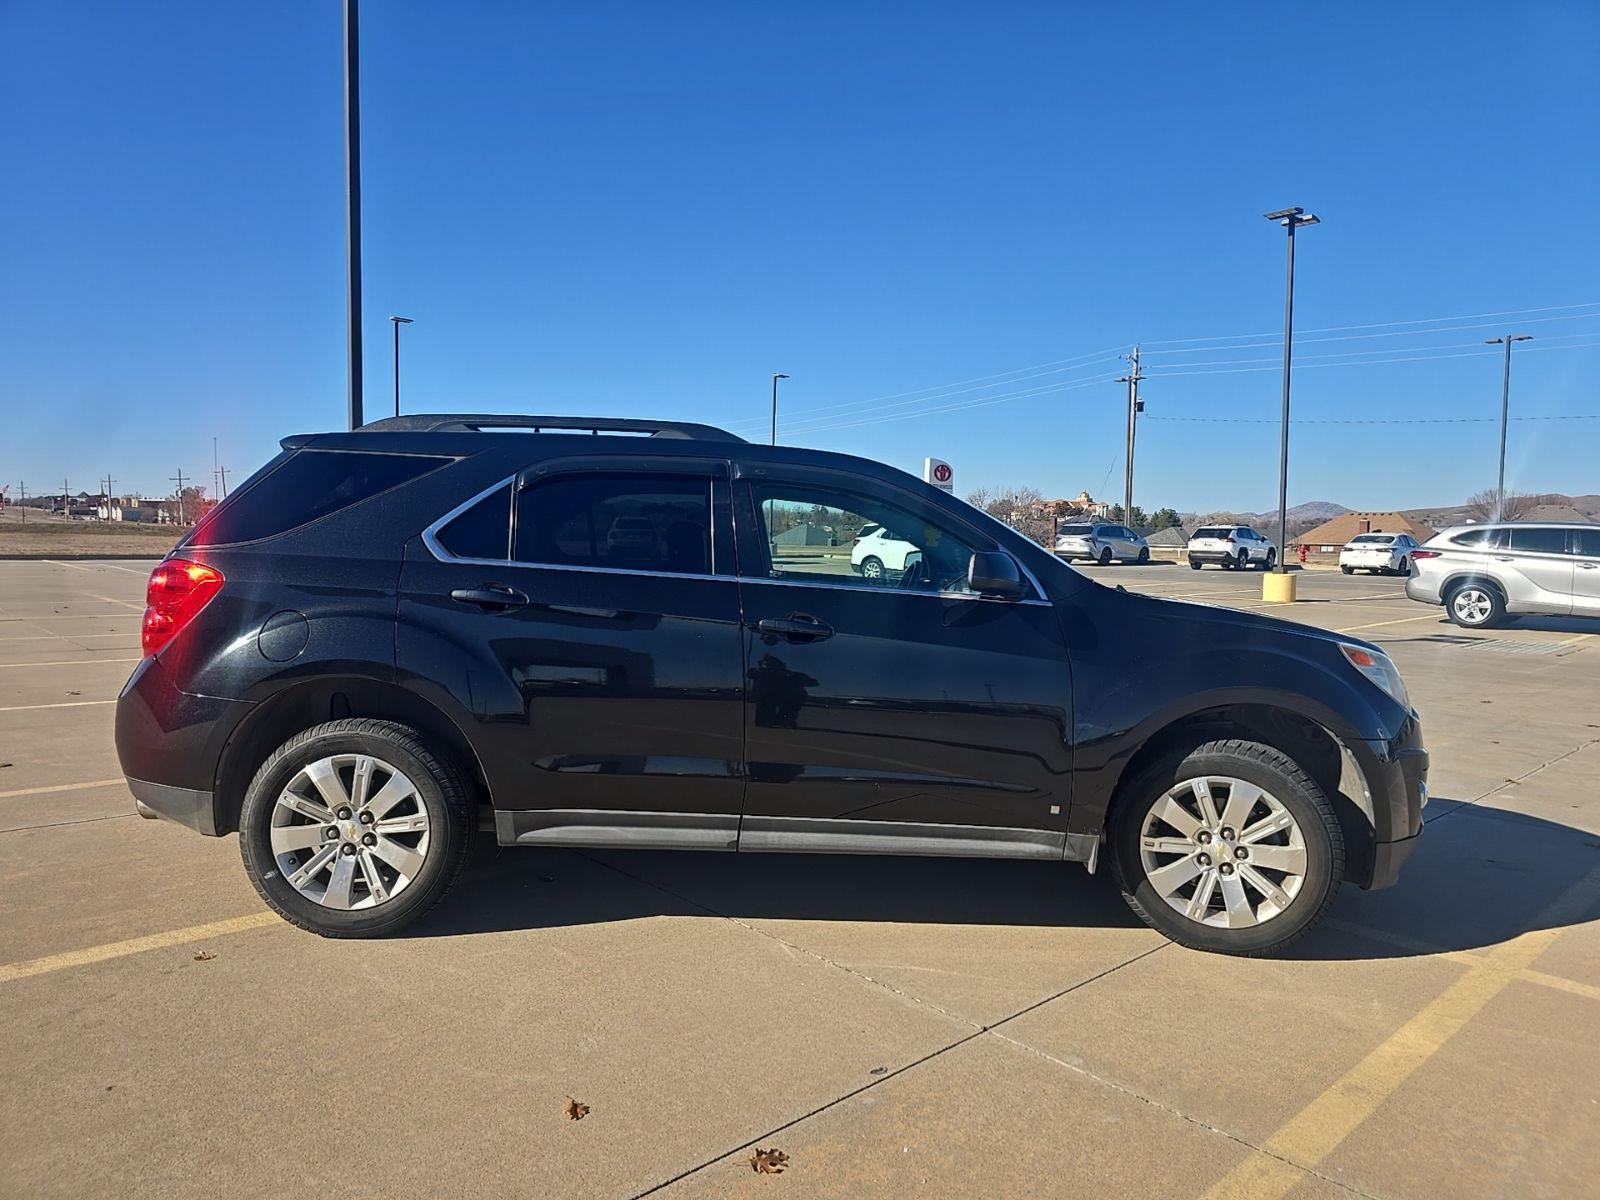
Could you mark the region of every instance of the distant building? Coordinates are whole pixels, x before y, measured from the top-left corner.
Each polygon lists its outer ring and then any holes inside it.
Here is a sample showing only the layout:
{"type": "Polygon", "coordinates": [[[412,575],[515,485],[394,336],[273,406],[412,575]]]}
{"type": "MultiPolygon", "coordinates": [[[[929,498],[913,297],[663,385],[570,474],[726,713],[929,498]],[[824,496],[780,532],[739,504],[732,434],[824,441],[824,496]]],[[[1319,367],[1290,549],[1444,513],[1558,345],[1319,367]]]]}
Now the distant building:
{"type": "Polygon", "coordinates": [[[1290,542],[1292,547],[1305,546],[1310,554],[1336,554],[1348,542],[1363,533],[1408,533],[1420,543],[1433,536],[1434,529],[1399,512],[1347,512],[1339,515],[1315,527],[1290,542]]]}
{"type": "Polygon", "coordinates": [[[801,523],[777,534],[771,539],[775,545],[788,546],[832,546],[835,542],[834,535],[827,528],[809,523],[801,523]]]}
{"type": "Polygon", "coordinates": [[[1184,549],[1189,541],[1189,534],[1180,526],[1171,526],[1159,530],[1149,531],[1142,529],[1138,531],[1145,537],[1148,545],[1153,549],[1184,549]]]}

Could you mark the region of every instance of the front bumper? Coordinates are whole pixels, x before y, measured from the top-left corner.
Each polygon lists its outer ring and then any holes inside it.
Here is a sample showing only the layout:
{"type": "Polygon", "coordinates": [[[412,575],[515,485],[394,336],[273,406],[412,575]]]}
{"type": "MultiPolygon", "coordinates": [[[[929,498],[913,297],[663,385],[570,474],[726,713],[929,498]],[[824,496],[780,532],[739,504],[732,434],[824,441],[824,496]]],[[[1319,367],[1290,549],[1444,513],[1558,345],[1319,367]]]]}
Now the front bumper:
{"type": "Polygon", "coordinates": [[[1352,746],[1364,779],[1373,809],[1374,841],[1370,849],[1370,867],[1361,885],[1370,890],[1384,889],[1396,883],[1400,869],[1415,851],[1423,826],[1422,810],[1427,801],[1428,752],[1422,742],[1419,722],[1412,717],[1395,737],[1381,741],[1361,741],[1352,746]]]}

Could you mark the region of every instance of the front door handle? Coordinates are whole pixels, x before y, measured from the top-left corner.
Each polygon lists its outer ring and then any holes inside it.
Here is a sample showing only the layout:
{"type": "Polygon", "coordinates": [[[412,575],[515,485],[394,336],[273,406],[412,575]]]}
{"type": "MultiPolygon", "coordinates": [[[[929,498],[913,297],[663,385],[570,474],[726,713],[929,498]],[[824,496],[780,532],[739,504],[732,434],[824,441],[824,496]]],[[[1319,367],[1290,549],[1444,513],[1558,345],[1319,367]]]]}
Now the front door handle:
{"type": "Polygon", "coordinates": [[[491,613],[507,612],[527,605],[530,599],[524,592],[502,585],[490,584],[479,587],[454,589],[449,595],[453,601],[491,613]]]}
{"type": "Polygon", "coordinates": [[[768,618],[759,620],[756,624],[756,629],[765,636],[778,638],[795,643],[807,643],[820,641],[832,636],[835,631],[831,626],[808,614],[797,613],[785,618],[768,618]]]}

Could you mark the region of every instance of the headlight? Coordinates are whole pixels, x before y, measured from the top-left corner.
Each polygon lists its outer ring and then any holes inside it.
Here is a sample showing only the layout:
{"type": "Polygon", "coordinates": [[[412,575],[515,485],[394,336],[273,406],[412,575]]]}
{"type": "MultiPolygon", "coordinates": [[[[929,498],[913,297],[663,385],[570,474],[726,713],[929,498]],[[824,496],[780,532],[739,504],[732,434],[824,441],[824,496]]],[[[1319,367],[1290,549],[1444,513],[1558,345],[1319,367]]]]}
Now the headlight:
{"type": "Polygon", "coordinates": [[[1380,651],[1371,650],[1353,645],[1341,643],[1339,648],[1349,662],[1409,712],[1411,708],[1407,691],[1398,669],[1389,657],[1380,651]]]}

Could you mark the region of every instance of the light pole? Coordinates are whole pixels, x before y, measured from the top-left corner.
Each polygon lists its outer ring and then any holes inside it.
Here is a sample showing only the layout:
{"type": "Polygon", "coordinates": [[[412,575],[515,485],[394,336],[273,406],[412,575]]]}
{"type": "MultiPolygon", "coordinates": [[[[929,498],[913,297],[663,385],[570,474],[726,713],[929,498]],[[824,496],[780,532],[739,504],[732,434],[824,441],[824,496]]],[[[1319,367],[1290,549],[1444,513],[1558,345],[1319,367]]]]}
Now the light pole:
{"type": "Polygon", "coordinates": [[[400,325],[414,323],[411,318],[400,316],[392,316],[389,318],[393,324],[394,334],[394,414],[397,418],[400,414],[400,325]]]}
{"type": "Polygon", "coordinates": [[[1517,342],[1532,339],[1532,335],[1517,334],[1487,339],[1485,345],[1505,345],[1499,456],[1499,463],[1494,514],[1494,521],[1499,522],[1503,516],[1505,492],[1505,462],[1506,454],[1512,345],[1517,342]]]}
{"type": "Polygon", "coordinates": [[[771,428],[771,444],[776,445],[777,406],[778,400],[778,381],[790,377],[781,373],[772,373],[771,428]]]}
{"type": "Polygon", "coordinates": [[[363,423],[363,381],[360,168],[359,0],[344,0],[344,36],[345,68],[344,75],[347,255],[347,294],[348,424],[353,431],[363,423]]]}
{"type": "MultiPolygon", "coordinates": [[[[1298,227],[1320,224],[1318,216],[1306,213],[1299,206],[1266,214],[1266,219],[1278,222],[1287,229],[1287,254],[1280,455],[1279,538],[1275,574],[1282,576],[1287,573],[1287,478],[1289,439],[1293,296],[1294,290],[1295,234],[1298,227]]],[[[1294,584],[1280,579],[1269,598],[1292,601],[1294,597],[1294,584]]]]}

